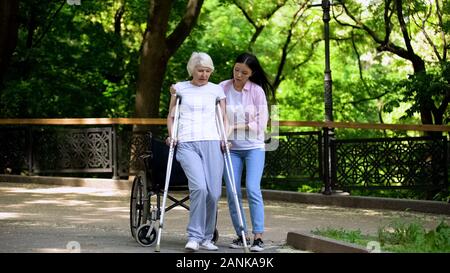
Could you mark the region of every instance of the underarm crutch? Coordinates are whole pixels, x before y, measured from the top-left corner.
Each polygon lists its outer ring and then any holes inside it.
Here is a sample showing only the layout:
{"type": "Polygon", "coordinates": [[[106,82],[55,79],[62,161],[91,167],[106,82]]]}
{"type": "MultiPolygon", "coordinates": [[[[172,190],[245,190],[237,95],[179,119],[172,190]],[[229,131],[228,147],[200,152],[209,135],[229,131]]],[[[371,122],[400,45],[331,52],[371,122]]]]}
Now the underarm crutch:
{"type": "Polygon", "coordinates": [[[242,240],[244,247],[244,253],[248,253],[249,251],[246,238],[244,229],[244,225],[239,202],[236,187],[233,168],[231,158],[230,152],[229,148],[227,144],[227,137],[223,121],[223,117],[221,108],[219,103],[217,103],[217,110],[218,114],[217,114],[219,125],[221,137],[224,142],[225,150],[224,156],[225,166],[226,171],[229,178],[234,199],[235,207],[238,215],[239,221],[239,227],[241,231],[242,240]]]}
{"type": "Polygon", "coordinates": [[[179,109],[180,97],[177,96],[176,100],[175,111],[174,121],[172,125],[172,134],[170,140],[169,152],[167,166],[166,170],[165,185],[163,195],[162,209],[161,214],[158,231],[157,238],[157,242],[155,248],[155,252],[160,252],[160,243],[164,221],[164,217],[166,205],[166,201],[168,193],[170,179],[172,167],[174,153],[175,147],[175,142],[177,137],[178,129],[179,109]]]}

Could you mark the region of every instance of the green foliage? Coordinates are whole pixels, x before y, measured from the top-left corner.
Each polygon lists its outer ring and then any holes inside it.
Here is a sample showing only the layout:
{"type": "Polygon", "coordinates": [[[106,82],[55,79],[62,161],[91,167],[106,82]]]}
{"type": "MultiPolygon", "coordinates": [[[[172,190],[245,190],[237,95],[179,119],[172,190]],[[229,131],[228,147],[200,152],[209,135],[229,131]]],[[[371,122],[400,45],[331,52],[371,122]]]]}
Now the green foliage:
{"type": "Polygon", "coordinates": [[[439,225],[433,230],[427,231],[420,223],[414,223],[406,224],[401,222],[395,223],[390,227],[385,227],[378,230],[378,238],[382,246],[386,251],[399,252],[425,252],[429,253],[434,252],[443,252],[450,253],[450,226],[442,220],[439,225]]]}
{"type": "Polygon", "coordinates": [[[261,185],[263,189],[277,190],[290,191],[298,192],[313,193],[317,193],[321,191],[323,185],[322,181],[318,180],[317,181],[309,179],[301,178],[290,180],[281,177],[278,179],[269,178],[267,179],[263,178],[261,185]]]}
{"type": "Polygon", "coordinates": [[[318,187],[319,185],[322,186],[322,184],[320,183],[316,183],[312,185],[307,184],[303,184],[301,185],[297,188],[297,192],[314,193],[316,193],[320,192],[321,188],[322,187],[318,187]]]}
{"type": "Polygon", "coordinates": [[[448,187],[447,190],[440,191],[440,192],[436,194],[433,198],[433,200],[440,201],[448,203],[450,203],[450,187],[448,187]]]}
{"type": "Polygon", "coordinates": [[[342,228],[338,229],[329,228],[323,229],[317,229],[311,233],[327,237],[346,242],[360,245],[364,247],[371,241],[376,241],[380,243],[383,252],[420,253],[450,253],[450,227],[445,221],[441,221],[434,229],[428,230],[419,222],[406,223],[401,221],[397,221],[378,229],[377,235],[364,234],[359,230],[346,230],[342,228]]]}
{"type": "Polygon", "coordinates": [[[327,227],[329,228],[321,229],[317,229],[314,231],[312,231],[312,233],[318,235],[331,238],[342,241],[354,244],[365,246],[369,242],[377,239],[376,236],[373,236],[362,234],[361,230],[346,230],[342,228],[337,229],[331,228],[327,227]]]}
{"type": "Polygon", "coordinates": [[[127,117],[134,106],[134,85],[137,66],[137,46],[133,49],[129,47],[130,41],[125,37],[115,34],[113,27],[109,25],[111,16],[116,10],[104,5],[98,5],[94,2],[85,1],[81,6],[64,6],[58,14],[53,6],[38,5],[30,7],[30,11],[25,10],[23,16],[25,20],[31,20],[29,13],[39,12],[52,14],[53,18],[37,17],[35,31],[26,28],[26,21],[22,26],[19,33],[21,42],[16,50],[4,89],[0,92],[0,116],[9,117],[127,117]],[[35,43],[30,45],[24,44],[26,37],[32,38],[35,43]]]}
{"type": "Polygon", "coordinates": [[[448,1],[443,1],[444,4],[442,8],[444,16],[443,29],[446,34],[450,33],[450,20],[448,20],[450,16],[450,2],[448,1]]]}
{"type": "MultiPolygon", "coordinates": [[[[127,117],[133,114],[140,46],[148,15],[149,1],[134,0],[126,1],[100,1],[87,0],[78,6],[65,5],[59,10],[63,2],[30,0],[20,1],[20,21],[19,42],[3,85],[0,89],[0,117],[127,117]],[[121,4],[125,6],[120,33],[115,33],[114,17],[121,4]]],[[[431,58],[425,58],[428,73],[407,78],[413,71],[410,63],[389,53],[376,51],[372,38],[363,31],[342,26],[333,18],[330,22],[334,119],[338,121],[405,123],[418,123],[420,119],[417,114],[423,98],[432,97],[435,105],[440,103],[448,87],[448,64],[439,65],[431,58]],[[408,115],[403,116],[404,109],[408,115]]],[[[319,121],[324,120],[324,89],[323,84],[324,54],[322,8],[318,7],[299,10],[304,1],[282,0],[267,1],[238,1],[257,25],[265,27],[252,47],[272,81],[279,71],[282,52],[295,14],[301,16],[293,29],[282,73],[282,80],[276,92],[280,119],[319,121]],[[270,19],[263,19],[277,4],[283,4],[270,19]]],[[[197,25],[182,46],[170,60],[164,82],[161,100],[160,114],[163,118],[167,114],[168,90],[171,83],[187,79],[186,63],[193,51],[206,51],[212,56],[216,69],[210,81],[217,83],[230,77],[232,64],[237,54],[248,50],[255,28],[232,0],[209,0],[204,2],[197,25]]],[[[360,1],[352,0],[345,2],[350,11],[381,38],[384,34],[384,19],[385,1],[360,1]]],[[[426,29],[437,46],[442,47],[441,29],[448,35],[448,19],[450,11],[448,1],[443,1],[441,7],[444,26],[439,26],[436,14],[432,13],[426,24],[426,29]]],[[[368,130],[338,130],[338,137],[351,137],[393,135],[399,133],[368,130]]],[[[408,16],[424,14],[429,6],[427,1],[410,1],[403,7],[408,16]]],[[[173,30],[185,10],[187,1],[175,1],[170,16],[169,31],[173,30]]],[[[419,40],[413,40],[415,51],[425,56],[434,56],[432,48],[419,40]]],[[[394,12],[392,21],[394,27],[391,35],[393,42],[401,43],[401,37],[394,12]]],[[[408,27],[412,37],[420,37],[421,31],[417,25],[409,23],[408,27]]],[[[338,4],[331,9],[335,16],[343,13],[342,7],[338,4]]],[[[316,128],[288,128],[294,130],[310,130],[316,128]]],[[[448,123],[449,115],[447,110],[444,123],[448,123]]],[[[350,24],[349,18],[340,18],[350,24]]]]}
{"type": "MultiPolygon", "coordinates": [[[[351,195],[358,196],[368,196],[377,197],[390,198],[407,199],[422,200],[427,199],[427,194],[424,190],[402,189],[389,189],[385,190],[369,189],[371,190],[363,189],[360,190],[356,189],[350,191],[351,195]]],[[[445,201],[440,199],[437,195],[433,200],[438,201],[445,201]]]]}
{"type": "Polygon", "coordinates": [[[251,26],[245,26],[245,19],[235,15],[239,13],[235,6],[225,1],[211,0],[205,2],[197,22],[197,25],[183,44],[177,51],[174,56],[170,59],[164,81],[160,107],[160,116],[167,116],[168,103],[170,98],[168,92],[170,85],[176,82],[189,79],[186,67],[187,62],[193,52],[201,51],[206,52],[210,55],[214,62],[215,70],[210,79],[211,82],[218,83],[230,77],[235,57],[242,52],[246,51],[247,41],[251,34],[251,26]]]}
{"type": "MultiPolygon", "coordinates": [[[[413,101],[412,105],[408,110],[407,108],[405,115],[401,118],[411,117],[414,113],[419,112],[422,107],[433,109],[439,108],[441,103],[450,91],[450,62],[447,62],[438,67],[434,67],[428,72],[422,72],[411,75],[407,79],[399,81],[397,88],[403,97],[400,101],[407,102],[413,101]]],[[[450,115],[447,113],[444,117],[444,125],[450,121],[450,115]]]]}

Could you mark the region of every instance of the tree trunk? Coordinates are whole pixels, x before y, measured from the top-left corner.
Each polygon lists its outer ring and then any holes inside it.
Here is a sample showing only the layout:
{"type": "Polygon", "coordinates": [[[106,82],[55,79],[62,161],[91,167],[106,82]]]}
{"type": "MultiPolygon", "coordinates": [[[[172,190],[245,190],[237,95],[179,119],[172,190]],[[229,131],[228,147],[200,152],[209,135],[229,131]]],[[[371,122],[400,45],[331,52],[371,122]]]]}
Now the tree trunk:
{"type": "MultiPolygon", "coordinates": [[[[422,124],[436,124],[438,123],[434,123],[440,118],[436,117],[433,118],[433,111],[434,103],[431,97],[427,98],[423,98],[423,100],[420,104],[420,112],[421,120],[422,124]]],[[[413,53],[408,59],[410,60],[413,66],[415,75],[416,74],[423,73],[426,73],[425,63],[422,58],[413,53]]]]}
{"type": "Polygon", "coordinates": [[[6,72],[13,52],[16,46],[18,37],[18,21],[17,17],[19,4],[19,0],[2,0],[0,3],[0,85],[1,85],[3,77],[6,72]]]}
{"type": "Polygon", "coordinates": [[[200,12],[204,0],[190,0],[187,5],[186,10],[184,15],[172,33],[167,35],[169,16],[172,6],[173,0],[150,0],[149,18],[147,22],[147,27],[142,45],[139,68],[135,106],[135,116],[140,118],[149,117],[159,117],[160,96],[163,83],[164,77],[169,59],[173,55],[190,33],[195,24],[200,12]]]}
{"type": "Polygon", "coordinates": [[[162,88],[164,76],[169,58],[167,51],[163,46],[159,46],[162,42],[157,40],[157,38],[151,38],[151,34],[147,33],[145,38],[141,55],[141,62],[139,68],[139,78],[136,96],[136,107],[135,116],[139,118],[150,117],[158,117],[159,111],[161,88],[162,88]]]}

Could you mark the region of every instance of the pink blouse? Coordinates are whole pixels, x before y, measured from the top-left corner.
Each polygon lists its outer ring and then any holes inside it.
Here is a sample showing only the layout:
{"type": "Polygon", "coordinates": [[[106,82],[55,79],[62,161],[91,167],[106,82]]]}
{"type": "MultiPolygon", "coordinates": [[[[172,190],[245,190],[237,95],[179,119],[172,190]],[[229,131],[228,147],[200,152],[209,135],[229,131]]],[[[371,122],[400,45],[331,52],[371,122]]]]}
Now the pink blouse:
{"type": "MultiPolygon", "coordinates": [[[[248,116],[248,126],[250,130],[256,133],[258,141],[264,141],[265,137],[265,131],[267,127],[268,119],[268,107],[266,97],[264,91],[262,87],[248,80],[245,85],[242,91],[242,103],[246,113],[246,116],[248,116]]],[[[223,89],[225,94],[228,97],[230,91],[234,80],[230,79],[223,81],[219,84],[223,89]]]]}

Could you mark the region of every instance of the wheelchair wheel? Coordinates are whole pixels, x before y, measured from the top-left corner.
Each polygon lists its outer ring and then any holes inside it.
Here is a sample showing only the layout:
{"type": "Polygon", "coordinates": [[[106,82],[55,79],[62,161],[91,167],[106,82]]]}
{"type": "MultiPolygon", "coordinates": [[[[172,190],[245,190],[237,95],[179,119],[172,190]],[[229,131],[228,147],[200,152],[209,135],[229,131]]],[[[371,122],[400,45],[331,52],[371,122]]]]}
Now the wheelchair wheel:
{"type": "Polygon", "coordinates": [[[155,241],[157,236],[157,234],[156,230],[154,226],[149,224],[146,224],[139,227],[136,232],[136,237],[135,237],[137,241],[141,246],[148,247],[152,245],[155,241]]]}
{"type": "Polygon", "coordinates": [[[214,232],[213,237],[211,241],[215,244],[216,244],[219,238],[219,233],[217,229],[217,227],[214,232]]]}
{"type": "Polygon", "coordinates": [[[130,205],[130,226],[132,237],[135,238],[137,229],[145,222],[148,216],[148,198],[146,198],[146,192],[145,188],[146,184],[145,178],[146,180],[145,172],[140,172],[134,179],[131,192],[130,205]]]}

